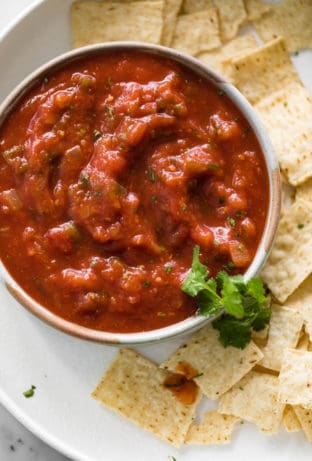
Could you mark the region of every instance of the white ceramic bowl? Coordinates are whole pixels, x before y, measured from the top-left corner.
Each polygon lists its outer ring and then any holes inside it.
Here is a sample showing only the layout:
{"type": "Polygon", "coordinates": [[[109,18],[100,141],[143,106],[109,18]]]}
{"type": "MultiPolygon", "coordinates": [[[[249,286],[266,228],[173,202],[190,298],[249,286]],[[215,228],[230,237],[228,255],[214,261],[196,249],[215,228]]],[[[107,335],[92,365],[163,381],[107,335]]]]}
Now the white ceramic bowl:
{"type": "MultiPolygon", "coordinates": [[[[68,52],[50,61],[26,77],[11,93],[0,106],[0,125],[28,91],[43,79],[44,75],[49,75],[71,62],[87,56],[114,51],[129,50],[139,50],[151,54],[171,59],[176,62],[180,63],[205,79],[212,82],[216,87],[226,92],[227,96],[236,105],[247,120],[256,136],[264,155],[269,181],[269,207],[263,234],[253,261],[244,275],[246,281],[258,274],[266,259],[271,248],[277,228],[279,219],[281,195],[280,177],[278,163],[275,157],[273,148],[266,132],[258,116],[255,111],[243,95],[230,83],[203,63],[190,56],[170,48],[137,42],[112,42],[93,45],[68,52]]],[[[91,340],[113,345],[135,345],[154,342],[168,339],[197,330],[214,319],[196,315],[174,324],[163,328],[145,332],[131,333],[113,333],[91,329],[68,321],[56,315],[30,297],[13,278],[4,265],[0,262],[0,273],[3,278],[8,289],[19,302],[23,306],[40,318],[54,327],[67,333],[84,339],[91,340]]]]}

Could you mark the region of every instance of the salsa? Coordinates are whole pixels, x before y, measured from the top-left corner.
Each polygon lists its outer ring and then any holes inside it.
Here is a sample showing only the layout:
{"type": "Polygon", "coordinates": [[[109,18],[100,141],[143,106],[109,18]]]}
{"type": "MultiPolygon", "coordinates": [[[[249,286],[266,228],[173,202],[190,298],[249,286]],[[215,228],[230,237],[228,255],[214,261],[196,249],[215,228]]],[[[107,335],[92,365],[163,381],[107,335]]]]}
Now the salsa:
{"type": "Polygon", "coordinates": [[[11,274],[29,295],[54,313],[70,321],[95,329],[114,332],[148,331],[178,322],[196,313],[196,302],[180,290],[191,264],[194,245],[201,247],[201,260],[213,276],[222,269],[232,274],[245,272],[254,256],[261,238],[268,209],[269,186],[264,158],[258,143],[247,121],[224,93],[211,83],[171,60],[141,52],[121,51],[93,56],[75,61],[47,76],[27,93],[11,112],[0,129],[0,257],[11,274]]]}

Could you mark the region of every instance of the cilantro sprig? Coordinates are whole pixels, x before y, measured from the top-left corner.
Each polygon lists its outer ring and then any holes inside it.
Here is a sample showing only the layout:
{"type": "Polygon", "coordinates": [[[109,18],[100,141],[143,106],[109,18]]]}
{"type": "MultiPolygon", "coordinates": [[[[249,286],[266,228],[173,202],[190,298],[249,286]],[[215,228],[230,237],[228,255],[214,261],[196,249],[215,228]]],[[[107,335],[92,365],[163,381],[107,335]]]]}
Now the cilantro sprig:
{"type": "Polygon", "coordinates": [[[215,316],[223,313],[226,314],[213,322],[213,327],[219,331],[219,340],[225,347],[232,346],[243,349],[251,340],[252,329],[259,331],[263,329],[268,323],[270,319],[271,310],[267,305],[267,299],[262,281],[258,278],[253,278],[245,282],[242,275],[237,275],[231,276],[227,273],[223,271],[219,272],[216,278],[208,278],[209,274],[207,267],[200,262],[199,257],[200,248],[197,244],[194,248],[192,266],[190,271],[182,286],[182,291],[192,297],[197,297],[197,302],[200,314],[206,316],[215,316]]]}

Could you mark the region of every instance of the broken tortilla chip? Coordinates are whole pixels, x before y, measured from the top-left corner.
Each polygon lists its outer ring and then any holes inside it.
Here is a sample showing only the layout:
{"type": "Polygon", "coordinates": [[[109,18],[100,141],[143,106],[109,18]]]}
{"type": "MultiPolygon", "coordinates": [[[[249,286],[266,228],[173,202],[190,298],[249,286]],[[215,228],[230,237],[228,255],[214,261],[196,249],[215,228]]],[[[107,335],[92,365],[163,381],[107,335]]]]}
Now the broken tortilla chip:
{"type": "Polygon", "coordinates": [[[152,43],[160,43],[163,24],[162,11],[163,13],[163,1],[158,1],[138,1],[126,3],[86,1],[76,2],[72,4],[71,15],[73,42],[73,47],[75,48],[96,43],[121,40],[129,40],[142,41],[152,43]]]}
{"type": "Polygon", "coordinates": [[[265,14],[271,10],[271,8],[269,4],[265,3],[260,0],[244,0],[245,6],[247,12],[247,16],[249,21],[255,20],[260,18],[265,14]]]}
{"type": "Polygon", "coordinates": [[[163,15],[163,26],[161,38],[161,44],[166,46],[170,46],[172,42],[175,27],[177,20],[178,14],[181,7],[182,0],[164,0],[163,15]]]}
{"type": "Polygon", "coordinates": [[[293,204],[281,219],[278,230],[275,242],[268,260],[262,271],[261,276],[276,298],[283,304],[288,298],[309,275],[312,271],[312,203],[303,200],[299,200],[293,204]]]}
{"type": "Polygon", "coordinates": [[[293,407],[297,417],[300,423],[304,433],[306,437],[309,442],[312,442],[312,410],[304,409],[305,408],[298,406],[294,406],[296,407],[293,407]]]}
{"type": "Polygon", "coordinates": [[[302,428],[299,420],[292,406],[290,405],[286,405],[283,416],[283,421],[285,428],[287,432],[296,432],[301,430],[302,428]]]}
{"type": "Polygon", "coordinates": [[[233,415],[256,424],[262,432],[273,434],[278,432],[282,418],[285,405],[277,401],[278,383],[279,385],[278,377],[268,374],[259,373],[251,371],[238,383],[229,391],[221,397],[218,410],[220,413],[233,415]]]}
{"type": "Polygon", "coordinates": [[[276,371],[280,370],[283,353],[286,348],[292,348],[296,346],[298,342],[303,323],[303,319],[299,312],[294,309],[291,309],[276,305],[273,305],[269,328],[268,340],[266,345],[262,350],[264,356],[259,365],[269,369],[276,370],[276,371]]]}
{"type": "Polygon", "coordinates": [[[214,410],[212,411],[208,411],[203,417],[201,424],[192,424],[186,436],[186,443],[193,444],[209,445],[212,444],[222,444],[229,443],[231,440],[232,434],[236,425],[241,419],[234,416],[221,414],[214,410]]]}
{"type": "Polygon", "coordinates": [[[173,37],[172,47],[184,52],[195,55],[202,51],[209,50],[216,48],[221,44],[217,14],[215,7],[211,9],[183,15],[179,16],[178,17],[173,37]]]}
{"type": "Polygon", "coordinates": [[[104,405],[120,413],[144,429],[151,431],[155,435],[177,447],[181,446],[194,416],[195,409],[201,396],[199,390],[193,403],[188,405],[184,404],[169,389],[164,386],[164,381],[169,375],[166,371],[159,369],[155,364],[131,349],[120,349],[92,395],[97,400],[104,405]]]}
{"type": "Polygon", "coordinates": [[[288,299],[285,305],[290,308],[293,308],[300,312],[303,318],[306,332],[310,335],[310,340],[312,340],[312,275],[310,275],[299,287],[288,299]]]}
{"type": "Polygon", "coordinates": [[[258,347],[252,342],[247,345],[243,350],[229,346],[225,348],[220,342],[218,338],[219,332],[209,325],[192,335],[188,342],[179,348],[168,360],[161,364],[161,368],[167,369],[173,371],[183,374],[185,369],[189,367],[194,370],[193,374],[199,376],[194,378],[195,381],[207,397],[213,400],[217,399],[229,389],[245,375],[262,359],[263,355],[258,347]]]}
{"type": "Polygon", "coordinates": [[[254,25],[257,31],[264,41],[269,41],[279,36],[283,36],[285,40],[286,46],[289,53],[293,53],[302,48],[312,48],[312,4],[311,0],[284,0],[276,5],[272,5],[269,13],[254,21],[254,25]]]}
{"type": "Polygon", "coordinates": [[[282,403],[294,405],[300,405],[307,408],[312,408],[312,352],[295,349],[286,349],[283,354],[282,363],[279,379],[279,385],[278,400],[282,403]]]}
{"type": "Polygon", "coordinates": [[[240,26],[245,22],[247,18],[247,14],[245,8],[243,0],[214,0],[214,3],[218,11],[219,21],[220,25],[221,39],[224,42],[230,40],[236,36],[240,26]]]}

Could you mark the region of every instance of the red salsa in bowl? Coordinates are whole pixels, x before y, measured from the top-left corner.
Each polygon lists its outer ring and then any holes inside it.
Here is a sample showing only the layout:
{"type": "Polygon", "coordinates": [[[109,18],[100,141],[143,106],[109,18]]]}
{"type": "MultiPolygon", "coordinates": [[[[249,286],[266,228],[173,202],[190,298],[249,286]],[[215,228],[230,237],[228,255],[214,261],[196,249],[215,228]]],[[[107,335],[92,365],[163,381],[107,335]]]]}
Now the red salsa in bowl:
{"type": "Polygon", "coordinates": [[[255,135],[248,122],[226,93],[211,82],[174,60],[138,50],[115,50],[76,59],[43,76],[13,105],[0,128],[0,257],[6,269],[27,294],[57,316],[90,329],[110,332],[127,333],[148,331],[174,324],[197,313],[195,301],[180,290],[191,264],[194,245],[200,245],[201,259],[213,277],[222,269],[232,274],[245,272],[253,261],[263,234],[269,207],[269,179],[265,159],[255,135]]]}

